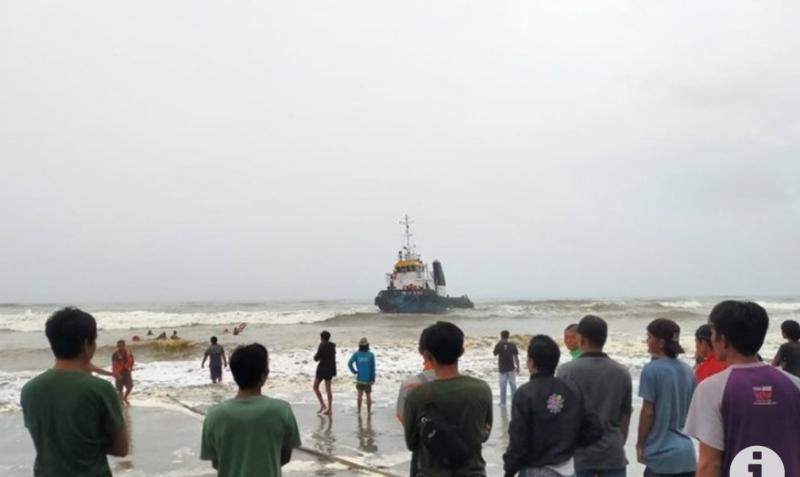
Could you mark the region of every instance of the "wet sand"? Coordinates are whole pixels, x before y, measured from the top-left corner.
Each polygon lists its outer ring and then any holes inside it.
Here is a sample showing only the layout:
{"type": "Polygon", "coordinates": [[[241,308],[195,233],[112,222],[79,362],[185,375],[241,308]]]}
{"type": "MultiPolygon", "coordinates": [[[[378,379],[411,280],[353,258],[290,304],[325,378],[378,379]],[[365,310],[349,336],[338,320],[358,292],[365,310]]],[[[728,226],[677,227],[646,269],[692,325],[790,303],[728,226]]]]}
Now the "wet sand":
{"type": "MultiPolygon", "coordinates": [[[[202,418],[168,401],[147,400],[138,402],[132,397],[132,405],[127,411],[132,434],[132,450],[126,458],[109,458],[114,475],[137,477],[181,477],[185,476],[210,477],[216,475],[208,462],[199,460],[200,437],[202,418]]],[[[372,417],[364,413],[360,418],[354,409],[340,405],[338,410],[334,399],[334,416],[330,418],[316,415],[316,406],[300,405],[293,406],[299,425],[303,446],[370,466],[377,467],[400,476],[407,476],[410,453],[405,448],[402,428],[394,416],[393,410],[385,407],[375,408],[372,417]]],[[[0,476],[7,477],[31,476],[34,451],[29,435],[23,426],[21,413],[0,413],[0,447],[3,457],[0,467],[0,476]]],[[[288,477],[313,476],[350,477],[372,474],[352,469],[342,464],[320,459],[300,451],[295,451],[291,462],[285,466],[283,474],[288,477]]],[[[502,454],[507,444],[507,432],[510,409],[494,406],[494,429],[483,450],[488,476],[502,476],[502,454]]],[[[632,434],[628,441],[627,452],[629,459],[633,459],[633,449],[639,409],[637,405],[631,425],[632,434]]],[[[643,468],[633,460],[628,468],[630,476],[641,475],[643,468]]]]}

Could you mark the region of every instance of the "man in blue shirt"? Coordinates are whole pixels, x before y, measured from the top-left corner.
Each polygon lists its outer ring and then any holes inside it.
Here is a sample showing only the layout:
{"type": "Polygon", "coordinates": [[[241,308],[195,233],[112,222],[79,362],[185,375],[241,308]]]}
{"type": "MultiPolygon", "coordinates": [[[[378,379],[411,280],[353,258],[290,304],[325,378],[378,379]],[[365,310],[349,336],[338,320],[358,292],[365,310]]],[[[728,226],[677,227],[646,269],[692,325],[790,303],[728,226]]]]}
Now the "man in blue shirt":
{"type": "Polygon", "coordinates": [[[371,396],[371,389],[372,385],[375,381],[375,358],[373,353],[369,351],[369,341],[364,337],[359,342],[359,350],[353,354],[348,362],[348,366],[351,372],[357,375],[356,388],[358,393],[357,398],[357,405],[359,414],[361,413],[363,393],[366,393],[367,409],[368,413],[371,414],[372,401],[371,396]]]}
{"type": "Polygon", "coordinates": [[[691,440],[683,431],[696,382],[694,374],[688,365],[677,359],[677,355],[684,352],[679,342],[680,327],[673,320],[663,319],[656,319],[647,326],[647,345],[652,361],[645,365],[641,373],[639,395],[643,400],[636,448],[638,461],[646,465],[644,477],[691,477],[695,476],[696,462],[694,447],[691,440]]]}

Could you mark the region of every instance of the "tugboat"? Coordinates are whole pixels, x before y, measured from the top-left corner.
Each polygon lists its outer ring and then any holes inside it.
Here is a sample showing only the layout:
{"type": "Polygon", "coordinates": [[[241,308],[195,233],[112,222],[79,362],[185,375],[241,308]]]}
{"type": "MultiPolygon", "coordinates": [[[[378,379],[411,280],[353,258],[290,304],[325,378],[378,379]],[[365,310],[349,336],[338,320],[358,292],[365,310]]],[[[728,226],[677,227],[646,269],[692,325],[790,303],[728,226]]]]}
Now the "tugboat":
{"type": "Polygon", "coordinates": [[[451,308],[472,308],[475,306],[466,295],[459,297],[449,297],[446,293],[446,284],[442,264],[437,260],[432,263],[433,273],[431,274],[427,266],[421,259],[411,239],[410,225],[413,223],[406,214],[400,224],[405,226],[405,244],[398,254],[397,261],[392,272],[386,275],[387,288],[379,292],[374,301],[375,305],[383,312],[390,313],[444,313],[451,308]]]}

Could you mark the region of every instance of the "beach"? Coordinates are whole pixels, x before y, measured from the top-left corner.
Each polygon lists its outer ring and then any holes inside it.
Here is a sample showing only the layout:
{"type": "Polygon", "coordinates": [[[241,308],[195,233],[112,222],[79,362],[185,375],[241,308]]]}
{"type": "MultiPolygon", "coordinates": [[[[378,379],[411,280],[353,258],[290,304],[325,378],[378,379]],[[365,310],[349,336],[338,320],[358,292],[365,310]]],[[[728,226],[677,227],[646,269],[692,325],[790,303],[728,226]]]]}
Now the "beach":
{"type": "MultiPolygon", "coordinates": [[[[508,300],[478,301],[475,309],[454,311],[446,315],[386,315],[377,313],[371,303],[358,301],[185,304],[77,304],[95,316],[100,329],[95,364],[110,368],[110,356],[116,339],[127,339],[136,358],[135,385],[128,414],[132,435],[132,452],[126,459],[109,459],[115,475],[142,476],[214,476],[210,463],[198,460],[202,417],[182,405],[201,412],[236,393],[228,370],[221,385],[209,384],[208,370],[199,368],[209,336],[216,335],[229,354],[236,345],[256,341],[268,347],[270,355],[270,375],[264,393],[290,402],[296,414],[304,446],[399,475],[407,475],[409,453],[405,447],[402,428],[393,415],[399,383],[407,376],[418,372],[422,363],[416,348],[420,330],[440,318],[456,323],[466,334],[465,353],[460,363],[462,372],[488,381],[498,402],[496,360],[491,351],[501,329],[507,329],[523,351],[530,335],[546,333],[560,341],[564,327],[591,312],[605,318],[610,328],[606,351],[631,371],[636,395],[640,369],[649,360],[644,343],[646,323],[658,317],[674,319],[682,328],[681,341],[688,353],[681,358],[692,363],[693,333],[719,298],[676,298],[664,299],[572,300],[508,300]],[[331,419],[315,415],[318,405],[311,389],[315,366],[313,357],[322,329],[330,331],[337,346],[338,377],[334,379],[334,413],[331,419]],[[357,417],[354,382],[345,364],[362,336],[368,337],[377,360],[377,381],[373,389],[374,415],[357,417]],[[181,341],[158,342],[146,336],[148,330],[158,333],[178,331],[181,341]],[[222,333],[242,322],[248,325],[240,336],[222,333]],[[130,341],[135,334],[143,341],[130,341]]],[[[0,314],[0,427],[6,431],[0,437],[0,477],[30,476],[35,451],[23,425],[18,393],[25,382],[53,363],[43,329],[44,321],[59,305],[1,305],[0,314]]],[[[770,314],[770,329],[761,354],[770,360],[781,342],[779,327],[781,320],[800,317],[800,298],[771,298],[758,300],[770,314]]],[[[501,475],[510,409],[494,406],[494,429],[483,450],[489,476],[501,475]]],[[[348,476],[368,474],[297,451],[283,473],[288,476],[315,475],[348,476]]],[[[627,446],[630,476],[642,473],[633,452],[640,400],[634,396],[634,414],[627,446]]],[[[527,381],[526,370],[518,378],[518,385],[527,381]]],[[[562,363],[569,359],[562,347],[562,363]]]]}

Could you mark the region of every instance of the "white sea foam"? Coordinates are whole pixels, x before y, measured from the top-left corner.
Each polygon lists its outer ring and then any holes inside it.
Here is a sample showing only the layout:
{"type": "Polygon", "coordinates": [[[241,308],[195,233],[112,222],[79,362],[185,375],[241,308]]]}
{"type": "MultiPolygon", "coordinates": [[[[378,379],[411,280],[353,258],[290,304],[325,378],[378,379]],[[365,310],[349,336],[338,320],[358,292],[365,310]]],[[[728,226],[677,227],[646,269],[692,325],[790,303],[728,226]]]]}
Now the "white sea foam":
{"type": "MultiPolygon", "coordinates": [[[[99,330],[144,329],[152,327],[156,324],[161,327],[179,328],[194,325],[229,325],[241,323],[256,324],[272,324],[277,325],[311,323],[326,321],[336,316],[373,311],[372,309],[364,306],[335,308],[317,310],[309,309],[243,311],[236,310],[213,312],[184,312],[178,313],[140,310],[124,311],[101,311],[92,313],[97,321],[99,330]]],[[[0,314],[0,330],[29,332],[42,330],[45,322],[51,312],[26,310],[19,312],[0,314]]]]}

